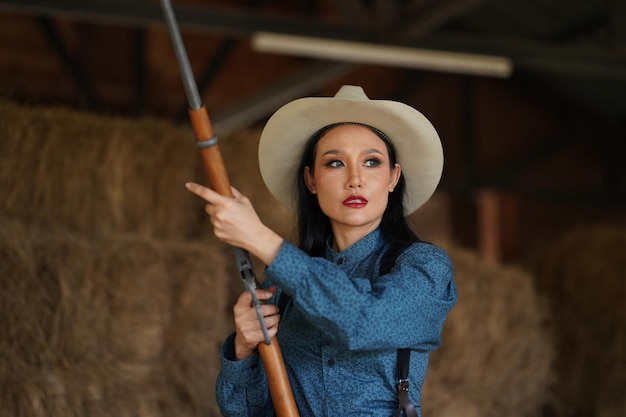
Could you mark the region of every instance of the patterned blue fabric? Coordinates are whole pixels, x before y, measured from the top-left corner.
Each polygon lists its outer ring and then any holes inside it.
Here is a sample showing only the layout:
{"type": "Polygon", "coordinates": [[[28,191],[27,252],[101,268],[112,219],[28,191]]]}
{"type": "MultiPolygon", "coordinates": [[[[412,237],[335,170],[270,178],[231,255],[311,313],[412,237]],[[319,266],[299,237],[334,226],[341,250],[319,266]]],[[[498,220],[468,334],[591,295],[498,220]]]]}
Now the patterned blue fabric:
{"type": "MultiPolygon", "coordinates": [[[[456,302],[457,295],[450,258],[443,250],[431,244],[414,243],[401,254],[389,274],[378,276],[380,261],[389,244],[378,229],[339,254],[327,247],[325,258],[312,258],[286,241],[266,271],[267,279],[263,285],[274,284],[291,296],[292,300],[281,314],[278,338],[289,378],[301,417],[374,416],[381,417],[392,416],[396,409],[397,348],[411,347],[409,398],[419,412],[421,390],[426,374],[429,352],[440,346],[442,329],[447,314],[456,302]]],[[[224,416],[273,416],[273,410],[263,369],[258,353],[243,361],[234,361],[234,335],[230,335],[222,349],[222,368],[217,380],[216,398],[224,416]]]]}

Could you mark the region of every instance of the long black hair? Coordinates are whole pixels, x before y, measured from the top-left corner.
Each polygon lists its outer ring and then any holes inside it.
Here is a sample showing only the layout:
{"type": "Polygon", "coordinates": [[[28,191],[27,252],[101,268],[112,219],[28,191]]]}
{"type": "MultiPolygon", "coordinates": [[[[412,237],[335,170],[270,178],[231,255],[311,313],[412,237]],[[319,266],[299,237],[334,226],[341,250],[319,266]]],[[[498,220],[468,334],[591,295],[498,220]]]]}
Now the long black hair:
{"type": "MultiPolygon", "coordinates": [[[[332,234],[330,220],[322,211],[315,194],[311,193],[307,187],[303,175],[305,167],[309,167],[311,174],[313,174],[317,145],[319,141],[329,130],[340,125],[351,124],[359,125],[371,129],[385,144],[390,158],[390,166],[394,167],[397,161],[395,149],[387,136],[376,128],[365,124],[353,122],[343,122],[326,126],[317,131],[308,141],[304,150],[297,173],[297,201],[298,209],[297,216],[299,247],[312,256],[323,256],[328,239],[332,234]]],[[[415,233],[411,230],[404,215],[403,199],[406,187],[404,176],[402,172],[398,184],[390,194],[387,206],[382,218],[380,226],[383,236],[392,243],[409,244],[420,240],[415,233]]]]}

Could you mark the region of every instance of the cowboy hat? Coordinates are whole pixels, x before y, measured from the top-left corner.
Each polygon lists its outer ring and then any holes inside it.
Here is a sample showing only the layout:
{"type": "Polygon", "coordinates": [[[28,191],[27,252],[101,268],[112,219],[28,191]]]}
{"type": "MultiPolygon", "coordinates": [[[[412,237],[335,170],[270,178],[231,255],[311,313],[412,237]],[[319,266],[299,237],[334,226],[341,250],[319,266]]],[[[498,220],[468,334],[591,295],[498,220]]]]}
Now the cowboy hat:
{"type": "Polygon", "coordinates": [[[422,113],[410,106],[400,102],[385,100],[370,100],[360,86],[343,85],[334,97],[311,97],[298,99],[288,103],[279,109],[270,117],[261,134],[258,151],[261,175],[270,192],[284,205],[291,210],[295,210],[296,196],[296,172],[303,152],[308,140],[320,129],[331,124],[347,122],[369,125],[383,132],[393,144],[406,181],[406,193],[403,199],[405,214],[409,215],[426,202],[434,192],[439,182],[443,167],[443,153],[440,139],[435,129],[422,113]]]}

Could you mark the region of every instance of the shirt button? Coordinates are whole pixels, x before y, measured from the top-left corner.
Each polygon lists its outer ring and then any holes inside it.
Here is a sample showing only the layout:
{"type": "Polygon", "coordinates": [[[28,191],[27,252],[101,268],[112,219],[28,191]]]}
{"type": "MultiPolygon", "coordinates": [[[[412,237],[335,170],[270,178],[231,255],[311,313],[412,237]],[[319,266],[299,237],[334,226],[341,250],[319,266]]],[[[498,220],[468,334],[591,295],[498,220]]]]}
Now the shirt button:
{"type": "Polygon", "coordinates": [[[342,265],[344,261],[344,260],[343,258],[339,258],[337,261],[338,266],[339,265],[342,265]]]}
{"type": "Polygon", "coordinates": [[[330,358],[327,362],[327,364],[329,367],[333,367],[335,363],[335,360],[331,358],[331,360],[330,358]]]}

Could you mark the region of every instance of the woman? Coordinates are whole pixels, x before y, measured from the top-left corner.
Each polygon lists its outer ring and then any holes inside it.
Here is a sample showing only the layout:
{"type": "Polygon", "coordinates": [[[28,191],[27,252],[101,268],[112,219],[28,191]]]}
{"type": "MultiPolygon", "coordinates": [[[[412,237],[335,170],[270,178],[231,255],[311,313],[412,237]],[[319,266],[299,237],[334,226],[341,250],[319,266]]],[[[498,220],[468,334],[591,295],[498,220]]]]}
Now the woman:
{"type": "MultiPolygon", "coordinates": [[[[248,199],[235,190],[233,199],[193,183],[186,186],[208,202],[207,207],[217,238],[249,251],[267,265],[264,286],[256,291],[260,300],[269,302],[261,307],[270,338],[277,334],[300,416],[392,416],[398,409],[397,375],[398,349],[410,348],[409,398],[419,414],[421,390],[426,373],[429,353],[440,345],[442,324],[457,298],[450,261],[444,250],[418,240],[404,220],[433,194],[442,172],[443,158],[439,136],[425,117],[410,106],[393,101],[369,100],[360,87],[344,86],[333,98],[305,98],[286,104],[271,117],[260,136],[259,157],[261,172],[267,187],[279,200],[298,214],[299,249],[262,224],[248,199]],[[381,274],[381,259],[394,243],[404,247],[389,272],[381,274]],[[291,299],[282,312],[273,304],[283,292],[291,299]]],[[[222,368],[217,383],[217,399],[224,416],[270,416],[274,413],[256,347],[264,338],[249,293],[243,292],[234,308],[236,332],[227,339],[222,350],[222,368]]]]}

